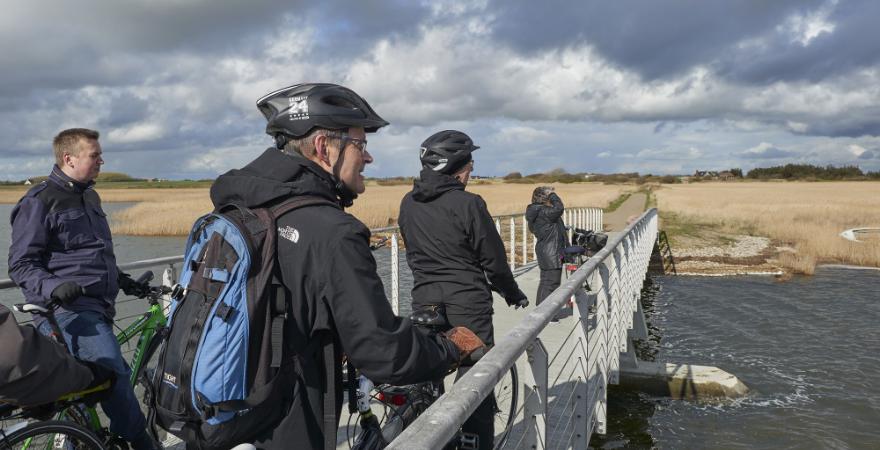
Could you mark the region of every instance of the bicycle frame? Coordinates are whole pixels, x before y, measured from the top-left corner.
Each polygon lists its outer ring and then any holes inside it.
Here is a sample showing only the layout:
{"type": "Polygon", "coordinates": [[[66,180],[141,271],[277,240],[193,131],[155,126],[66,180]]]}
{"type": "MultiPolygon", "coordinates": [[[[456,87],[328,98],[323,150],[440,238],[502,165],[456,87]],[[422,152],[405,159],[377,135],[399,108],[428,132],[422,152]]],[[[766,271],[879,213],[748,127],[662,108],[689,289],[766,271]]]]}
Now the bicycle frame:
{"type": "Polygon", "coordinates": [[[117,341],[120,346],[127,343],[137,335],[138,339],[132,359],[129,363],[131,371],[130,385],[135,386],[147,358],[145,358],[153,355],[148,354],[149,348],[154,338],[159,330],[164,329],[167,324],[167,319],[164,313],[164,308],[157,302],[151,304],[148,310],[138,319],[117,335],[117,341]]]}

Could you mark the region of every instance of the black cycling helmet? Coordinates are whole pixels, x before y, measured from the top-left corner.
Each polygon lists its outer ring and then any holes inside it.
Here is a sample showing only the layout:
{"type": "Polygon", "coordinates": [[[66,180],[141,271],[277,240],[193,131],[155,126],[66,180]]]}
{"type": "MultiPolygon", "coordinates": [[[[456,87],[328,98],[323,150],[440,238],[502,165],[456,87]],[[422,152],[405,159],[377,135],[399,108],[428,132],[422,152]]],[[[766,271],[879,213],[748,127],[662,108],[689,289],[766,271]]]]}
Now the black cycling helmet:
{"type": "Polygon", "coordinates": [[[475,145],[469,136],[462,132],[454,130],[445,130],[436,133],[425,140],[421,145],[420,158],[423,168],[446,174],[454,174],[472,160],[471,153],[480,147],[475,145]]]}
{"type": "MultiPolygon", "coordinates": [[[[350,89],[335,84],[325,83],[306,83],[295,85],[274,91],[258,99],[256,103],[258,108],[267,120],[266,133],[275,138],[276,147],[281,150],[291,138],[298,138],[308,135],[314,128],[322,128],[332,130],[340,130],[356,127],[364,128],[365,132],[371,133],[389,124],[377,114],[363,98],[350,89]]],[[[351,206],[357,194],[340,180],[340,170],[344,160],[342,152],[331,170],[335,183],[334,188],[342,206],[346,207],[351,206]]]]}
{"type": "Polygon", "coordinates": [[[346,129],[352,127],[363,127],[367,133],[372,133],[389,124],[377,114],[363,98],[350,89],[334,84],[324,83],[299,84],[274,91],[257,100],[256,105],[267,120],[266,133],[276,138],[280,135],[296,138],[304,136],[317,127],[333,130],[346,129]]]}

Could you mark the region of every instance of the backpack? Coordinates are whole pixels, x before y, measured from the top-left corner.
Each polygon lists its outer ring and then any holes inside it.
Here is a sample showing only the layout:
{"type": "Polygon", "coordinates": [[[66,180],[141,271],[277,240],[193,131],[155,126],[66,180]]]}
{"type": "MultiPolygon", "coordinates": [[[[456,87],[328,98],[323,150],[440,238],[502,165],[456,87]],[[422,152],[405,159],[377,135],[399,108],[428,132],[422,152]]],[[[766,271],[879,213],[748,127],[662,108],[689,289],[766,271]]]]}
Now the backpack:
{"type": "Polygon", "coordinates": [[[188,238],[179,282],[172,296],[166,339],[158,354],[158,364],[151,383],[152,422],[191,445],[201,448],[227,448],[246,441],[271,428],[284,416],[300,372],[299,360],[285,340],[288,310],[287,293],[276,270],[276,218],[294,209],[317,204],[338,205],[322,198],[299,196],[269,208],[249,209],[229,204],[197,219],[188,238]]]}

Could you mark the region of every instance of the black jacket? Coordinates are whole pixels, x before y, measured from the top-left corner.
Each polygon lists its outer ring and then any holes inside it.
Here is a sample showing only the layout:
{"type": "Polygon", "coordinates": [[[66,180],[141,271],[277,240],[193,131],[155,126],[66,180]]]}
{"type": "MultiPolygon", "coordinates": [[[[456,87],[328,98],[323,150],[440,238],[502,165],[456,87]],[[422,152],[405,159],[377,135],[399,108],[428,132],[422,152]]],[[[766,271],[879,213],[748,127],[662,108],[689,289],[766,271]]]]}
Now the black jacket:
{"type": "Polygon", "coordinates": [[[484,201],[480,196],[465,191],[463,184],[453,177],[430,170],[423,170],[412,191],[403,198],[400,209],[399,224],[406,246],[407,261],[413,273],[414,281],[412,296],[414,304],[445,304],[448,314],[492,314],[492,299],[486,277],[499,289],[505,299],[518,299],[523,296],[516,283],[509,267],[504,246],[484,201]]]}
{"type": "Polygon", "coordinates": [[[561,269],[562,265],[561,254],[562,250],[566,245],[567,240],[565,226],[562,220],[564,206],[561,200],[555,193],[551,193],[549,200],[553,206],[532,203],[527,207],[526,214],[529,230],[537,237],[536,253],[540,269],[544,270],[561,269]]]}
{"type": "Polygon", "coordinates": [[[33,326],[19,326],[7,307],[0,305],[0,402],[8,402],[27,406],[48,403],[65,394],[84,389],[93,381],[93,374],[89,368],[81,364],[60,345],[49,338],[41,335],[33,326]]]}
{"type": "MultiPolygon", "coordinates": [[[[408,384],[442,377],[459,358],[455,345],[444,338],[427,335],[414,328],[410,321],[395,316],[385,295],[369,245],[370,232],[365,225],[339,208],[328,205],[314,205],[295,210],[277,219],[278,229],[294,228],[297,232],[279,233],[277,255],[283,283],[291,293],[293,317],[293,343],[303,367],[302,378],[297,384],[295,397],[287,415],[273,431],[257,440],[257,448],[322,448],[324,431],[336,434],[334,430],[323,430],[324,362],[320,342],[330,335],[334,341],[337,358],[329,365],[337,381],[337,421],[342,401],[341,358],[343,351],[361,372],[376,383],[408,384]]],[[[243,169],[230,171],[218,178],[210,190],[214,206],[233,203],[249,207],[266,206],[294,196],[305,195],[320,197],[337,202],[331,177],[317,165],[300,156],[289,156],[271,148],[243,169]]]]}

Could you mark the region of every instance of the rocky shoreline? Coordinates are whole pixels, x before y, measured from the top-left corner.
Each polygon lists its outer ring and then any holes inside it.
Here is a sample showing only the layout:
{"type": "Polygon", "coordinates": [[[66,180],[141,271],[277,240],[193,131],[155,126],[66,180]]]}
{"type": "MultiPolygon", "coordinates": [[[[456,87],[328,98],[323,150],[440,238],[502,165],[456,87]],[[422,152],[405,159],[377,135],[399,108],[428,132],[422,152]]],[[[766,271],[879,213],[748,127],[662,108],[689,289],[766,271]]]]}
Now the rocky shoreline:
{"type": "Polygon", "coordinates": [[[783,268],[773,262],[780,252],[794,251],[789,247],[775,245],[770,239],[763,237],[740,235],[730,237],[731,243],[724,245],[672,248],[678,275],[707,276],[760,275],[784,276],[786,272],[783,268]]]}

